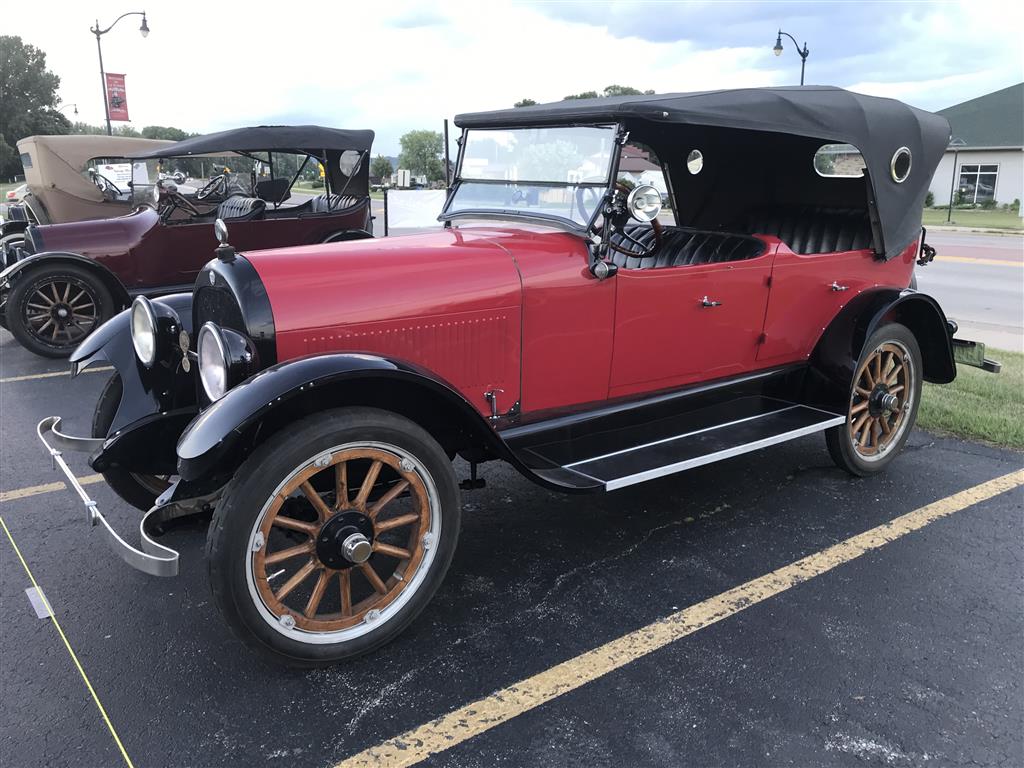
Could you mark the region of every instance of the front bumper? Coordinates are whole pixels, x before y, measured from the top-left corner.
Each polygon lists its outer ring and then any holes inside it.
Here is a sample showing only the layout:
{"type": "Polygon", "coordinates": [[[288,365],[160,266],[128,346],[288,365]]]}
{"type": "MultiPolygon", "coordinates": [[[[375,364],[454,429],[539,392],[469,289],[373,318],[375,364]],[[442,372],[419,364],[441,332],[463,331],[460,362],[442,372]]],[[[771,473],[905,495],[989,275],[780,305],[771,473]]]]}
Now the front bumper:
{"type": "Polygon", "coordinates": [[[172,506],[161,506],[159,498],[154,507],[141,518],[140,525],[141,550],[128,544],[112,527],[99,509],[97,502],[90,498],[63,458],[62,450],[85,452],[89,453],[101,448],[105,441],[101,438],[82,438],[65,435],[59,431],[61,417],[52,416],[42,420],[37,427],[37,434],[50,455],[53,468],[62,471],[71,487],[79,497],[87,509],[88,521],[93,527],[99,524],[106,540],[117,555],[129,565],[151,575],[164,577],[177,576],[179,568],[179,553],[156,542],[152,537],[155,528],[168,520],[192,512],[178,510],[172,506]]]}

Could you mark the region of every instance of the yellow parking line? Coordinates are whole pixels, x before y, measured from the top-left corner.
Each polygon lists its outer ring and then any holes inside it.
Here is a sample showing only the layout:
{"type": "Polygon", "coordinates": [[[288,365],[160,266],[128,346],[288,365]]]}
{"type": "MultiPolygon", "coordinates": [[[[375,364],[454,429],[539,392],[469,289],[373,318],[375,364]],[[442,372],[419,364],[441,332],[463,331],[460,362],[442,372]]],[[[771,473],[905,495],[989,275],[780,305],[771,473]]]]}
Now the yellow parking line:
{"type": "Polygon", "coordinates": [[[935,502],[687,608],[422,725],[339,763],[335,768],[395,767],[412,765],[481,734],[496,726],[610,673],[667,645],[896,540],[935,521],[1024,484],[1024,470],[1018,470],[935,502]]]}
{"type": "Polygon", "coordinates": [[[0,517],[0,524],[31,582],[44,602],[50,614],[53,624],[61,638],[73,662],[85,684],[116,744],[128,768],[134,768],[132,761],[126,751],[96,692],[61,626],[48,600],[36,580],[2,517],[0,517]]]}
{"type": "MultiPolygon", "coordinates": [[[[0,384],[11,383],[34,380],[57,377],[70,376],[70,371],[57,371],[4,378],[0,378],[0,384]]],[[[80,373],[91,373],[104,372],[114,370],[112,366],[104,366],[85,369],[80,373]]]]}
{"type": "Polygon", "coordinates": [[[1024,267],[1024,262],[1018,261],[1005,260],[985,258],[976,258],[953,256],[943,256],[941,255],[936,257],[935,263],[952,262],[993,266],[1020,267],[1024,267]]]}
{"type": "MultiPolygon", "coordinates": [[[[63,490],[66,488],[66,484],[61,481],[51,483],[8,491],[0,492],[0,503],[7,502],[42,494],[63,490]]],[[[82,485],[86,485],[100,482],[104,479],[101,474],[94,474],[80,477],[77,479],[82,485]]]]}

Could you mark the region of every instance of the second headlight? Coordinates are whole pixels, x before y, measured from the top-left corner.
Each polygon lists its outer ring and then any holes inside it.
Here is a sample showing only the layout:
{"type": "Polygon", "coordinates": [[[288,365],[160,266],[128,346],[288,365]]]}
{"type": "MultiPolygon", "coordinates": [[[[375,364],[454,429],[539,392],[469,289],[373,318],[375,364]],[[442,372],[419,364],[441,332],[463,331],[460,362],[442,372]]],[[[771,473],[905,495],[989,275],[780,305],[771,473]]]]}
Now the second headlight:
{"type": "Polygon", "coordinates": [[[247,337],[232,330],[220,327],[212,322],[206,322],[200,330],[197,339],[197,354],[200,380],[206,396],[212,401],[218,400],[232,387],[241,382],[258,369],[254,347],[247,337]]]}
{"type": "Polygon", "coordinates": [[[133,301],[131,311],[131,332],[132,342],[138,359],[147,367],[151,367],[156,360],[157,348],[157,321],[152,305],[148,299],[140,296],[133,301]]]}

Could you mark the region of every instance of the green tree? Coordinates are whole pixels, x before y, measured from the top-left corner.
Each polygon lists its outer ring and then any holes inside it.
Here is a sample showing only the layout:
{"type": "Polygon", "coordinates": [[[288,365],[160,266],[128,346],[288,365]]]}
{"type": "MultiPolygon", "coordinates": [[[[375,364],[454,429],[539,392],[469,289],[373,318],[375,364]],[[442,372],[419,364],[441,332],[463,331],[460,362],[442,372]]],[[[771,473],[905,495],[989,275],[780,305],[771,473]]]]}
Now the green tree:
{"type": "Polygon", "coordinates": [[[638,89],[627,86],[611,85],[605,88],[602,95],[606,97],[637,95],[651,95],[655,93],[653,90],[642,91],[638,89]]]}
{"type": "Polygon", "coordinates": [[[55,109],[58,102],[56,92],[61,79],[46,68],[46,54],[40,49],[23,42],[19,36],[1,35],[0,40],[0,176],[8,178],[21,173],[22,169],[16,146],[18,140],[31,135],[69,133],[71,122],[55,109]]]}
{"type": "Polygon", "coordinates": [[[523,107],[536,105],[538,102],[529,98],[525,98],[521,100],[514,103],[514,107],[518,108],[523,107]]]}
{"type": "Polygon", "coordinates": [[[401,152],[399,158],[400,167],[408,169],[415,175],[425,175],[430,182],[444,179],[444,169],[441,157],[443,150],[443,137],[441,133],[428,130],[414,130],[403,135],[400,139],[401,152]]]}
{"type": "Polygon", "coordinates": [[[193,134],[172,126],[144,126],[141,132],[142,138],[180,141],[198,134],[193,134]]]}
{"type": "Polygon", "coordinates": [[[586,91],[578,94],[571,94],[564,97],[563,100],[568,100],[587,99],[598,98],[599,94],[595,91],[586,91]]]}
{"type": "Polygon", "coordinates": [[[382,179],[386,179],[390,177],[394,170],[389,159],[380,154],[372,160],[370,170],[371,175],[382,179]]]}

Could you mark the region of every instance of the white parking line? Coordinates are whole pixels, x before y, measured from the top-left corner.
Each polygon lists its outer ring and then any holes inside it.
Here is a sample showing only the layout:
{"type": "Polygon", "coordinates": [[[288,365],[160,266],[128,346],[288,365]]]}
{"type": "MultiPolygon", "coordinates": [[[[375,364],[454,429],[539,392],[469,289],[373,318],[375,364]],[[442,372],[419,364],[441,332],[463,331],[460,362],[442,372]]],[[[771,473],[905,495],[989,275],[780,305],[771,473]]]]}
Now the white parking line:
{"type": "MultiPolygon", "coordinates": [[[[49,378],[70,376],[70,371],[58,371],[3,378],[0,378],[0,384],[11,383],[49,378]]],[[[110,366],[104,366],[102,367],[88,368],[80,373],[94,373],[111,371],[115,369],[110,366]]]]}

